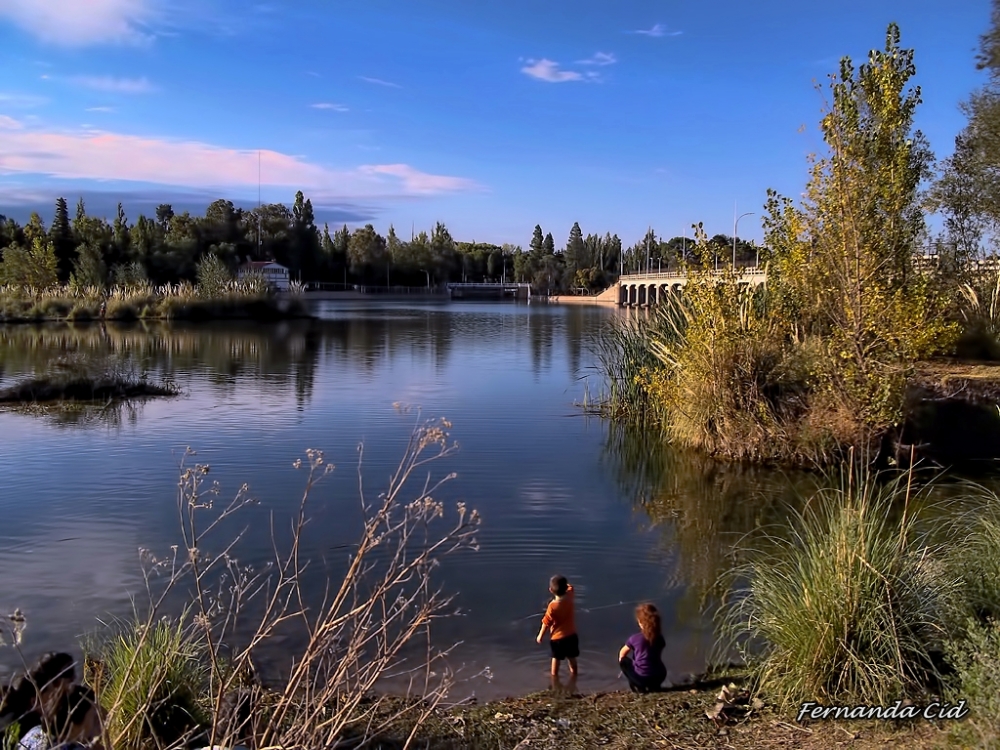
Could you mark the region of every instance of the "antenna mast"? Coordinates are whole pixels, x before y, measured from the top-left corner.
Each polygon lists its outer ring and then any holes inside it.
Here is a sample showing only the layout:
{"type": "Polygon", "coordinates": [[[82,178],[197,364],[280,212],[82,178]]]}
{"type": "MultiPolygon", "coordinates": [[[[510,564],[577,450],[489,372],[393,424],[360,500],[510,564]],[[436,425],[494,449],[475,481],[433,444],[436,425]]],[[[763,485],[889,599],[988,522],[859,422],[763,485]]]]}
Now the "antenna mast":
{"type": "Polygon", "coordinates": [[[258,149],[258,211],[257,215],[258,221],[257,233],[258,239],[258,260],[261,260],[262,250],[261,219],[261,153],[258,149]]]}

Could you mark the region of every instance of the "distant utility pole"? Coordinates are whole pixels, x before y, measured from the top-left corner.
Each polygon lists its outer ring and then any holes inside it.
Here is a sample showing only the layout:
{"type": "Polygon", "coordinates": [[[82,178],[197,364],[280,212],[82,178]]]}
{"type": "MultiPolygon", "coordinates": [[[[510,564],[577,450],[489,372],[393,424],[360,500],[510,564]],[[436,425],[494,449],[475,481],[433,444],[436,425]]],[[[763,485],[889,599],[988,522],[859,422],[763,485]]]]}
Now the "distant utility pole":
{"type": "Polygon", "coordinates": [[[260,260],[264,250],[264,241],[260,233],[260,153],[260,149],[257,149],[257,260],[260,260]]]}
{"type": "Polygon", "coordinates": [[[652,227],[648,227],[646,237],[646,273],[649,274],[650,272],[650,249],[649,236],[651,228],[652,227]]]}
{"type": "MultiPolygon", "coordinates": [[[[748,212],[741,215],[734,220],[733,249],[733,267],[735,270],[736,262],[736,256],[737,234],[739,220],[750,215],[755,215],[754,212],[748,212]]],[[[735,214],[735,202],[734,204],[734,216],[735,214]]]]}

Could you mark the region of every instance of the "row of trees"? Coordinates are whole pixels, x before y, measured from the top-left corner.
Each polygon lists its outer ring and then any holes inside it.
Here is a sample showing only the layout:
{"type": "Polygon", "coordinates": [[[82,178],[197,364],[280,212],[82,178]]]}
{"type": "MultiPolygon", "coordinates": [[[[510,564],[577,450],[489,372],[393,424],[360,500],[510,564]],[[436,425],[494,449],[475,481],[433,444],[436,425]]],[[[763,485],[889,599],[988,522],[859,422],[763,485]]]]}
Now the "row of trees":
{"type": "MultiPolygon", "coordinates": [[[[53,221],[48,227],[36,212],[24,226],[0,214],[0,283],[36,286],[72,282],[81,285],[132,284],[144,281],[160,284],[195,279],[199,262],[212,254],[233,270],[246,259],[272,259],[288,267],[293,277],[305,282],[354,283],[418,286],[431,286],[450,281],[514,281],[531,283],[538,291],[595,291],[608,286],[623,272],[675,269],[683,260],[692,261],[692,240],[681,236],[664,241],[651,228],[643,238],[626,249],[617,235],[584,234],[575,222],[563,247],[557,248],[553,235],[536,226],[527,250],[519,246],[456,241],[443,223],[402,239],[391,225],[384,237],[370,224],[350,230],[346,225],[331,232],[329,226],[317,227],[311,202],[299,191],[290,209],[282,204],[266,204],[251,210],[239,209],[226,199],[213,202],[202,216],[174,212],[169,204],[160,204],[151,218],[141,214],[131,224],[121,203],[113,221],[89,215],[81,198],[72,219],[65,198],[57,199],[53,221]]],[[[711,240],[717,259],[730,259],[733,238],[718,234],[711,240]]],[[[736,242],[738,263],[754,263],[759,250],[750,242],[736,242]]]]}

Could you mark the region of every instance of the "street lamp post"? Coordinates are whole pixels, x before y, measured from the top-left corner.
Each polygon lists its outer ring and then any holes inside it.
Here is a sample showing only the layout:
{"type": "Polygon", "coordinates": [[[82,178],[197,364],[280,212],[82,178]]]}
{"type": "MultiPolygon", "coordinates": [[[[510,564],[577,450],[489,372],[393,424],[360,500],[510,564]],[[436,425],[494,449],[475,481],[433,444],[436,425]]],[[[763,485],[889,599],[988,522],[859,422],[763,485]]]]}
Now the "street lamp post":
{"type": "Polygon", "coordinates": [[[734,224],[733,247],[733,256],[732,260],[733,268],[735,271],[736,263],[736,253],[737,239],[738,223],[740,219],[750,215],[755,215],[754,212],[747,212],[735,219],[734,224]]]}

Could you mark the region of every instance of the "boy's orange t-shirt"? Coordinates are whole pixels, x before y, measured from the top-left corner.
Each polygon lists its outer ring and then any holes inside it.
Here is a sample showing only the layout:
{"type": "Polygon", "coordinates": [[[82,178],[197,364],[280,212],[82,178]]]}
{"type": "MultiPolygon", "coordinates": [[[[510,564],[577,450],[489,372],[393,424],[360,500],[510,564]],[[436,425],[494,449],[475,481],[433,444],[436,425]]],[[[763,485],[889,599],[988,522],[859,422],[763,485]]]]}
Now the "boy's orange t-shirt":
{"type": "Polygon", "coordinates": [[[542,621],[543,625],[550,627],[550,639],[556,640],[576,634],[574,608],[574,591],[572,586],[568,586],[566,594],[561,599],[550,601],[542,621]]]}

